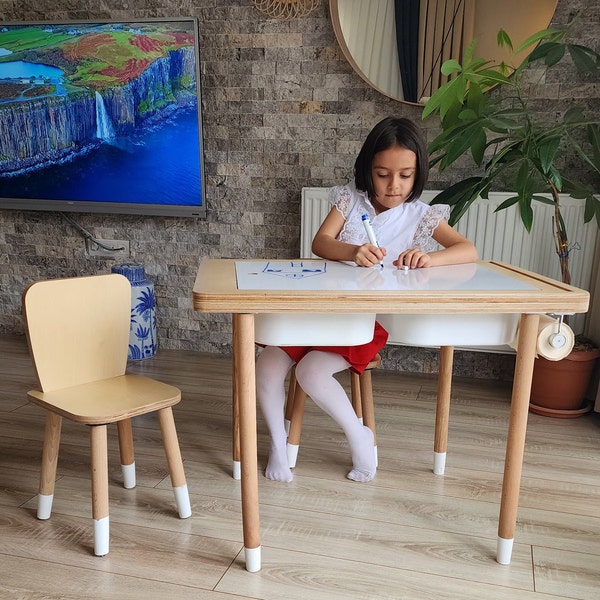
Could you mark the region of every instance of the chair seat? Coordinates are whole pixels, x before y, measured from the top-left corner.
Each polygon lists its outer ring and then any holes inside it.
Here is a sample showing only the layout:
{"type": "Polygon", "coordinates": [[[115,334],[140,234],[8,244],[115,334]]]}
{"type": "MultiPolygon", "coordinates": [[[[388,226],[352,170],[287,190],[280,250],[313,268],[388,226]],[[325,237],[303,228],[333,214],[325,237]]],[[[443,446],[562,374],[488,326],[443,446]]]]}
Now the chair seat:
{"type": "Polygon", "coordinates": [[[139,375],[128,374],[48,392],[32,390],[27,393],[31,401],[49,410],[78,423],[93,425],[111,423],[154,411],[177,404],[182,397],[179,388],[139,375]]]}

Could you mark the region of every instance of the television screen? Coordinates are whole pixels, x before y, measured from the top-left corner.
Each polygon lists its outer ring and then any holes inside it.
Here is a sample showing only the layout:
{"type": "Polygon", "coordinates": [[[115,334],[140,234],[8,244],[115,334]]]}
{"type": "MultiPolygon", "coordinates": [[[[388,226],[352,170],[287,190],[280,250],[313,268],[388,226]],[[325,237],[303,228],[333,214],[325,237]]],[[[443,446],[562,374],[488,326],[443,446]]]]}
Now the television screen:
{"type": "Polygon", "coordinates": [[[198,24],[195,18],[126,22],[85,22],[0,24],[0,208],[205,217],[199,63],[198,24]]]}

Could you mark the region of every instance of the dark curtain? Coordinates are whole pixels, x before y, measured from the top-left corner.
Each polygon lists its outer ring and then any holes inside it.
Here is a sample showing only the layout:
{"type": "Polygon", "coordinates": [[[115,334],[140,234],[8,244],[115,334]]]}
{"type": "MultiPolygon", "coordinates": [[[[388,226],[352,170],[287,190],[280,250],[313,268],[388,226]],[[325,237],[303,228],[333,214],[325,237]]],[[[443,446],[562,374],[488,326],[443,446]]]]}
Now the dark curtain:
{"type": "Polygon", "coordinates": [[[404,100],[411,102],[418,102],[418,41],[420,6],[420,0],[395,0],[395,11],[397,46],[404,100]]]}

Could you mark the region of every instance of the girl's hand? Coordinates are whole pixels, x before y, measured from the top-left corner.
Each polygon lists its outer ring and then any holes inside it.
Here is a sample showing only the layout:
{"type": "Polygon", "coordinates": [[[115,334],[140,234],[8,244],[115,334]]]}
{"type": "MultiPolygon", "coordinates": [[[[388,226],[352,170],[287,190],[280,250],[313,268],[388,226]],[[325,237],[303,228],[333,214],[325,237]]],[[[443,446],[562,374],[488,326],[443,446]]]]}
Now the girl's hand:
{"type": "Polygon", "coordinates": [[[353,260],[358,266],[369,267],[375,266],[381,262],[386,254],[385,248],[380,248],[369,243],[357,247],[353,260]]]}
{"type": "Polygon", "coordinates": [[[413,248],[400,254],[397,260],[393,261],[393,263],[399,270],[404,266],[408,267],[409,269],[422,268],[431,266],[431,256],[427,253],[417,248],[413,248]]]}

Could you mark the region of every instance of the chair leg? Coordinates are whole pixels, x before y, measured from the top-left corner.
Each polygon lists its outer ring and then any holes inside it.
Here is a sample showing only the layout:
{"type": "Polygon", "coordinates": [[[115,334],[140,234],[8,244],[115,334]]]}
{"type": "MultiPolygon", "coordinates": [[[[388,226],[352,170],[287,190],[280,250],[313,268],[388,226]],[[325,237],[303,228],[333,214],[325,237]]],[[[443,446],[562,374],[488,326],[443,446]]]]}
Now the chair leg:
{"type": "Polygon", "coordinates": [[[352,404],[356,414],[360,421],[364,423],[363,407],[363,403],[361,391],[361,378],[358,374],[351,371],[350,373],[351,393],[352,404]]]}
{"type": "Polygon", "coordinates": [[[94,555],[103,556],[109,552],[109,513],[108,490],[108,467],[107,444],[107,425],[96,425],[90,427],[91,451],[92,504],[92,512],[94,524],[94,555]]]}
{"type": "MultiPolygon", "coordinates": [[[[286,418],[290,419],[290,427],[288,435],[287,452],[289,466],[294,469],[297,461],[306,396],[306,392],[296,383],[295,370],[291,372],[286,409],[286,418]],[[288,408],[291,403],[293,407],[288,417],[288,408]],[[289,400],[293,391],[293,402],[289,400]]],[[[374,403],[372,389],[371,369],[366,369],[361,376],[351,371],[351,390],[352,404],[359,419],[374,432],[374,448],[376,463],[378,462],[375,435],[374,403]]]]}
{"type": "Polygon", "coordinates": [[[171,407],[166,407],[157,411],[159,423],[162,435],[165,452],[179,516],[183,519],[191,516],[191,508],[189,496],[178,439],[171,407]]]}
{"type": "Polygon", "coordinates": [[[297,384],[295,373],[296,366],[293,365],[290,372],[288,391],[285,407],[284,422],[286,434],[289,435],[289,432],[293,413],[294,401],[297,384]]]}
{"type": "Polygon", "coordinates": [[[136,477],[133,440],[132,427],[131,419],[127,419],[117,422],[118,435],[120,454],[120,459],[124,486],[127,490],[136,487],[136,477]]]}
{"type": "Polygon", "coordinates": [[[42,457],[42,461],[38,499],[37,518],[43,520],[49,519],[51,514],[55,484],[62,423],[62,417],[52,412],[47,412],[42,457]]]}
{"type": "Polygon", "coordinates": [[[363,424],[373,432],[374,442],[374,448],[376,464],[378,466],[378,458],[376,434],[374,407],[374,400],[373,395],[371,370],[365,370],[359,378],[359,383],[361,403],[361,410],[363,417],[363,424]]]}
{"type": "Polygon", "coordinates": [[[440,351],[438,382],[436,416],[435,427],[434,450],[434,460],[433,473],[443,476],[445,469],[448,434],[449,417],[453,364],[454,346],[441,346],[440,351]]]}
{"type": "Polygon", "coordinates": [[[296,465],[299,447],[306,398],[306,394],[302,388],[295,381],[294,386],[293,409],[291,417],[287,446],[287,457],[290,468],[294,468],[296,465]]]}

